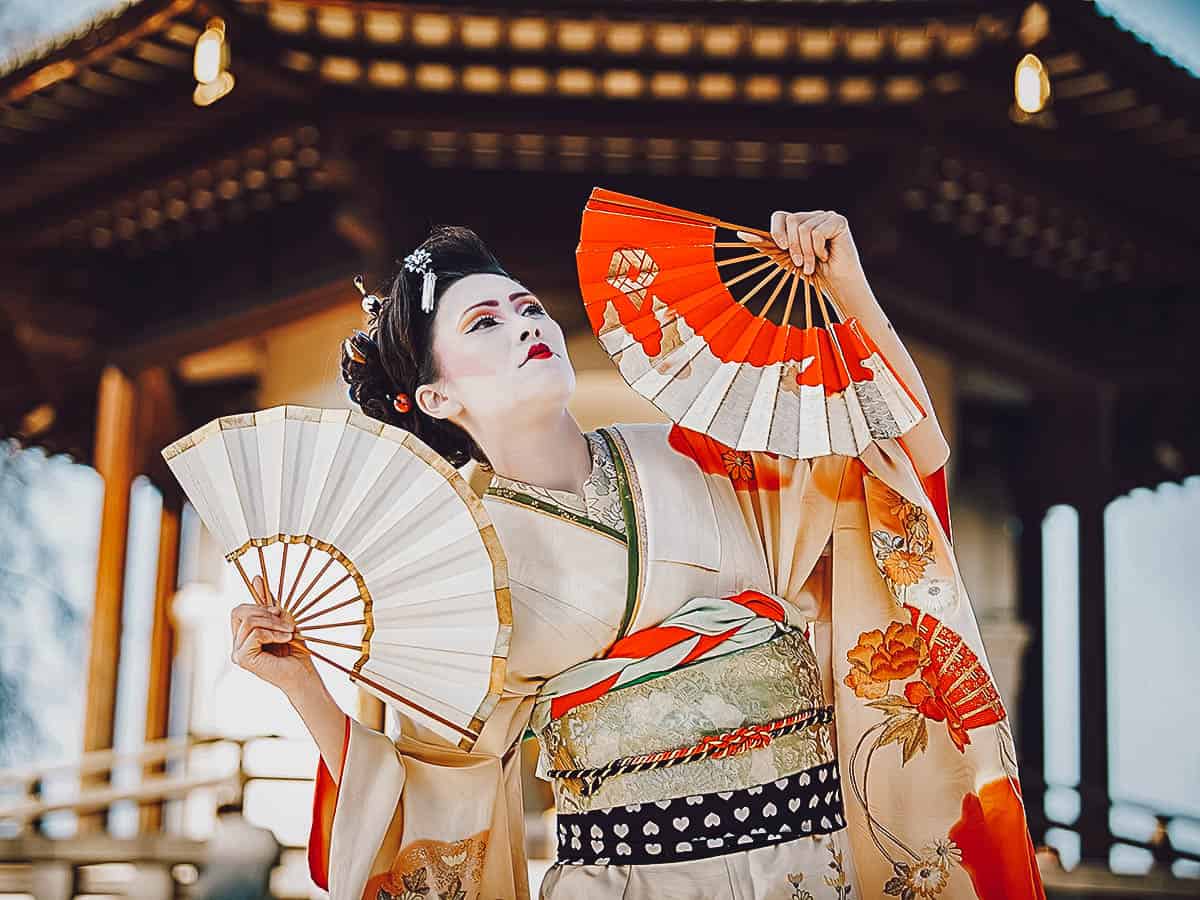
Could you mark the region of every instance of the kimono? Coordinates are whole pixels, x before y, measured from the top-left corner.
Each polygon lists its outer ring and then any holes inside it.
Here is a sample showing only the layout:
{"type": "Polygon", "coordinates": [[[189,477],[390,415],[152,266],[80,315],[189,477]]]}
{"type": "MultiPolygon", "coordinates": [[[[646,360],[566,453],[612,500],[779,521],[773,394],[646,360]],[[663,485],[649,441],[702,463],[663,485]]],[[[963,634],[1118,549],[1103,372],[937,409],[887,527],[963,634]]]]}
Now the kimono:
{"type": "Polygon", "coordinates": [[[394,738],[347,719],[339,781],[319,762],[309,854],[311,875],[336,900],[529,897],[518,745],[530,734],[539,740],[538,776],[554,781],[558,852],[540,890],[542,898],[869,898],[1030,898],[1043,896],[1021,799],[1011,733],[952,549],[942,473],[918,473],[900,439],[882,439],[861,455],[795,460],[767,452],[737,451],[675,424],[618,424],[587,432],[593,466],[581,496],[495,476],[483,499],[507,557],[513,625],[504,692],[472,751],[459,750],[404,715],[394,738]]]}

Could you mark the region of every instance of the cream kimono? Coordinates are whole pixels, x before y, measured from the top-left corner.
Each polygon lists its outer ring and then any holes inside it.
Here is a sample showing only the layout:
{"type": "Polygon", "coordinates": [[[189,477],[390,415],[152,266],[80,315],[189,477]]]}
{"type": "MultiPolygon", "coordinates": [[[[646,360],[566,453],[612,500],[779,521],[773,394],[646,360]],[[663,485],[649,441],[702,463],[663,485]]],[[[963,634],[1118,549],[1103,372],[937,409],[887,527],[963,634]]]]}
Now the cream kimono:
{"type": "Polygon", "coordinates": [[[518,745],[531,728],[540,742],[538,775],[554,780],[559,858],[543,882],[542,897],[562,898],[1022,898],[1042,895],[1019,794],[1010,733],[951,548],[944,497],[917,473],[899,441],[885,439],[858,458],[831,456],[797,462],[768,453],[736,451],[677,425],[621,424],[587,433],[594,462],[582,496],[495,477],[484,499],[507,555],[514,627],[504,694],[471,754],[450,746],[406,717],[395,741],[348,718],[340,784],[320,765],[309,853],[313,877],[337,900],[408,898],[519,898],[528,897],[518,745]]]}

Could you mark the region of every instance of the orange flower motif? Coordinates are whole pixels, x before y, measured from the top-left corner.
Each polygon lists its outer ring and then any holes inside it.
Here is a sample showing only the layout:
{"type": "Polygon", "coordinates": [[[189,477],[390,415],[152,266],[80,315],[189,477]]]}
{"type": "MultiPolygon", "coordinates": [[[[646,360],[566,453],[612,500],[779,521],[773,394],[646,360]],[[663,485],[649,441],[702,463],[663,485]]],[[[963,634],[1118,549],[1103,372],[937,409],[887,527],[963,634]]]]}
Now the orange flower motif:
{"type": "Polygon", "coordinates": [[[726,471],[731,480],[748,482],[754,480],[754,468],[751,456],[747,453],[735,451],[727,451],[722,454],[722,460],[726,471]]]}
{"type": "Polygon", "coordinates": [[[878,699],[886,693],[890,681],[910,677],[928,658],[928,649],[924,640],[910,623],[891,622],[884,633],[877,630],[862,633],[856,646],[846,653],[852,668],[843,681],[860,697],[878,699]]]}
{"type": "Polygon", "coordinates": [[[917,584],[923,576],[928,560],[925,556],[909,551],[897,549],[891,552],[882,561],[884,572],[887,578],[896,584],[908,586],[917,584]]]}
{"type": "MultiPolygon", "coordinates": [[[[668,434],[668,445],[678,452],[693,459],[703,472],[728,479],[736,491],[778,491],[790,484],[793,470],[799,462],[795,460],[788,460],[781,466],[779,454],[767,451],[737,451],[703,433],[674,424],[668,434]]],[[[830,480],[835,487],[840,481],[841,469],[814,467],[814,472],[824,472],[825,478],[816,483],[828,497],[837,488],[827,486],[830,480]]]]}

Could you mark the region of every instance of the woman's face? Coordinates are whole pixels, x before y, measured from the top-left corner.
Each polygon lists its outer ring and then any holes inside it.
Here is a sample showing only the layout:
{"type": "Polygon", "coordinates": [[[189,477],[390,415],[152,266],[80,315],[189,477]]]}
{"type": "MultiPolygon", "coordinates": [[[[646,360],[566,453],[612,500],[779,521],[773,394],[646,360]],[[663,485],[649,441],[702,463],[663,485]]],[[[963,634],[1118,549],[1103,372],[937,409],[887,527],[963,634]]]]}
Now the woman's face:
{"type": "Polygon", "coordinates": [[[562,411],[575,388],[575,374],[567,354],[564,335],[559,325],[547,314],[536,296],[518,282],[506,276],[482,272],[459,279],[442,294],[434,310],[433,351],[440,379],[430,386],[432,391],[418,389],[417,400],[429,414],[450,419],[477,435],[479,425],[486,434],[507,423],[529,422],[562,411]],[[539,343],[549,350],[549,355],[528,354],[539,343]]]}

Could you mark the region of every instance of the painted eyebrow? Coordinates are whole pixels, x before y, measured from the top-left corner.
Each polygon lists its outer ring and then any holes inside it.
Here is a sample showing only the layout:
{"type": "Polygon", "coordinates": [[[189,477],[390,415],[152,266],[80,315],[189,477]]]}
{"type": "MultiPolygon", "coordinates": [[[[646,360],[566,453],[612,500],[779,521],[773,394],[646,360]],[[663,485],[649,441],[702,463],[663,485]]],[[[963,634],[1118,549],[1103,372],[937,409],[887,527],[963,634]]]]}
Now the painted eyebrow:
{"type": "MultiPolygon", "coordinates": [[[[468,312],[478,307],[483,306],[499,307],[499,301],[495,300],[487,300],[474,304],[465,310],[460,317],[460,325],[468,312]]],[[[530,292],[525,290],[512,293],[508,296],[508,300],[511,302],[521,297],[530,296],[535,296],[530,292]]]]}

